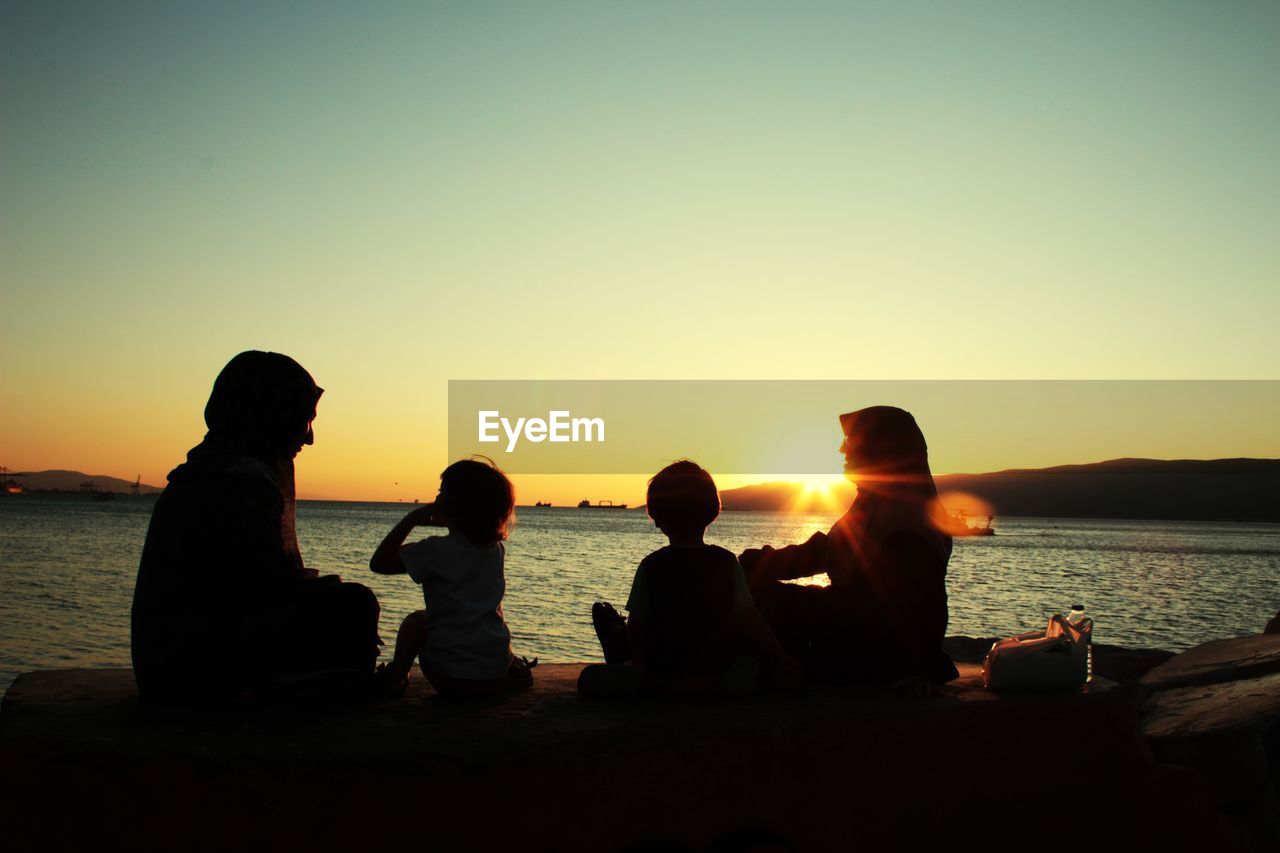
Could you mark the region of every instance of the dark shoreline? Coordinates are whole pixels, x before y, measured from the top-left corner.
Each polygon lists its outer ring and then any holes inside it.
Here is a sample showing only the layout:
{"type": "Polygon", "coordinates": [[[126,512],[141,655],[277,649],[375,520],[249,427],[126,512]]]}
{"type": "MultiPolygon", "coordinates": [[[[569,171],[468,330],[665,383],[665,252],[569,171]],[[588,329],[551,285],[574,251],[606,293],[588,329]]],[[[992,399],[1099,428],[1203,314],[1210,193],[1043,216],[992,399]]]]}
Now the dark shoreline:
{"type": "MultiPolygon", "coordinates": [[[[437,697],[415,670],[406,698],[323,704],[233,702],[211,707],[141,706],[129,670],[62,670],[22,674],[0,708],[0,758],[17,784],[0,803],[6,838],[44,849],[81,849],[91,842],[136,849],[166,838],[190,849],[320,849],[419,844],[427,832],[431,849],[620,850],[661,838],[674,850],[703,850],[715,839],[752,830],[772,835],[801,850],[894,849],[908,820],[913,841],[932,846],[954,842],[958,832],[999,829],[998,839],[1029,839],[1076,819],[1104,829],[1102,848],[1262,850],[1274,836],[1266,796],[1274,796],[1277,766],[1257,774],[1280,714],[1209,697],[1211,710],[1187,704],[1185,684],[1197,695],[1268,684],[1273,707],[1280,698],[1280,637],[1216,642],[1216,665],[1206,682],[1204,648],[1167,660],[1140,679],[1117,683],[1101,675],[1082,690],[1048,694],[994,694],[982,686],[979,666],[961,662],[961,678],[934,698],[906,698],[878,688],[807,687],[797,692],[683,699],[595,700],[576,693],[580,663],[539,666],[533,688],[500,700],[451,702],[437,697]],[[1231,650],[1243,644],[1266,666],[1232,672],[1231,650]],[[495,821],[490,794],[499,789],[520,816],[495,821]],[[77,821],[63,819],[67,801],[76,803],[77,821]],[[1208,749],[1213,760],[1201,764],[1196,749],[1208,749]]],[[[956,638],[979,650],[985,639],[956,638]]]]}

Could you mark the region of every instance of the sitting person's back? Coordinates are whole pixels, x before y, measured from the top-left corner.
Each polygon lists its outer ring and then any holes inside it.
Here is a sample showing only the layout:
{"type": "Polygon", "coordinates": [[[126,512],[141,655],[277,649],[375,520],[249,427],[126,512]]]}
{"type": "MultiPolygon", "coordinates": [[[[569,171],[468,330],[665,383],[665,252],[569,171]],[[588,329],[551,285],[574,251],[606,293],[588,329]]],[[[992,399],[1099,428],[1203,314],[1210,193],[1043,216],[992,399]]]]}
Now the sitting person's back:
{"type": "Polygon", "coordinates": [[[531,684],[530,663],[513,655],[501,604],[505,593],[505,540],[514,517],[514,490],[509,480],[491,462],[472,459],[453,463],[441,475],[441,488],[434,503],[414,509],[388,533],[370,560],[371,570],[384,574],[406,574],[423,588],[424,608],[406,615],[398,632],[394,657],[379,669],[380,691],[394,696],[403,693],[414,659],[438,693],[467,696],[496,694],[531,684]],[[448,535],[430,537],[405,546],[406,537],[417,526],[447,527],[448,535]]]}
{"type": "Polygon", "coordinates": [[[753,606],[744,575],[734,554],[720,547],[706,544],[689,546],[668,545],[648,555],[638,567],[626,607],[632,617],[642,619],[649,626],[635,651],[650,674],[661,679],[717,677],[734,658],[743,641],[733,619],[737,610],[753,606]]]}
{"type": "Polygon", "coordinates": [[[425,668],[436,676],[455,679],[482,680],[506,678],[512,658],[510,633],[503,616],[505,546],[502,541],[476,542],[461,532],[452,531],[444,536],[435,536],[404,546],[400,553],[410,578],[421,585],[426,603],[426,633],[420,654],[425,668]]]}
{"type": "Polygon", "coordinates": [[[740,559],[749,576],[751,592],[785,647],[805,663],[807,678],[823,681],[890,684],[905,692],[931,690],[958,677],[956,667],[941,648],[949,618],[946,573],[953,542],[938,522],[940,506],[923,433],[909,412],[892,406],[874,406],[841,415],[846,474],[857,483],[857,495],[847,513],[825,534],[817,533],[804,543],[777,549],[767,546],[742,552],[740,559]],[[828,588],[780,583],[821,573],[829,574],[828,588]]]}
{"type": "Polygon", "coordinates": [[[632,663],[627,667],[586,667],[578,687],[588,693],[626,692],[638,681],[660,690],[681,692],[752,687],[757,666],[747,656],[763,658],[774,683],[788,685],[798,680],[799,664],[785,654],[752,601],[743,569],[730,551],[704,543],[705,530],[720,513],[719,493],[710,474],[691,461],[682,460],[664,468],[650,480],[646,507],[656,526],[667,536],[670,544],[646,556],[637,569],[628,603],[629,618],[625,622],[608,603],[597,602],[592,615],[609,664],[632,663]]]}
{"type": "Polygon", "coordinates": [[[216,379],[204,412],[209,432],[169,476],[169,484],[154,506],[135,585],[131,623],[131,648],[135,674],[142,699],[189,701],[233,698],[248,689],[261,694],[289,691],[296,697],[348,694],[367,686],[378,652],[378,603],[371,590],[304,567],[295,532],[294,456],[314,439],[312,424],[322,391],[301,365],[282,354],[250,351],[233,357],[216,379]]]}

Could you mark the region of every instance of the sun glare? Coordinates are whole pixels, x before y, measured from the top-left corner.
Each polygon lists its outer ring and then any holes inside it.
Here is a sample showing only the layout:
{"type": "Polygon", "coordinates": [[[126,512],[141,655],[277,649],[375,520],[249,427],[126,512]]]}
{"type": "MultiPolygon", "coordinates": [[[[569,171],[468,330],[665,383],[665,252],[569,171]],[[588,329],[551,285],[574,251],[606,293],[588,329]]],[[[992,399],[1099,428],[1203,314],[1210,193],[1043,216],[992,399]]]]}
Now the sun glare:
{"type": "Polygon", "coordinates": [[[805,475],[792,480],[801,486],[804,495],[829,494],[837,487],[845,482],[843,478],[831,475],[805,475]]]}
{"type": "Polygon", "coordinates": [[[791,477],[790,481],[799,486],[790,509],[794,512],[826,512],[844,508],[848,503],[850,496],[841,492],[848,492],[850,484],[841,477],[833,475],[801,475],[791,477]]]}

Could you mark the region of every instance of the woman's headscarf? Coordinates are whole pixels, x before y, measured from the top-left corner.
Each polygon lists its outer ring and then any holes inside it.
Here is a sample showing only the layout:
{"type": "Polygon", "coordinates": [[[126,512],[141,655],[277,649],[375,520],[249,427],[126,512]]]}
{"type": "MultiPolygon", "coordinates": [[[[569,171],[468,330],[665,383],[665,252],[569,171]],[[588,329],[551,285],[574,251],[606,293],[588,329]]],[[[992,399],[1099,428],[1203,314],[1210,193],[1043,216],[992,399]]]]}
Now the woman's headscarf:
{"type": "MultiPolygon", "coordinates": [[[[858,493],[849,511],[832,531],[841,542],[837,549],[850,559],[865,564],[873,563],[880,544],[895,534],[908,533],[917,536],[942,556],[950,555],[951,539],[939,530],[937,491],[928,463],[927,447],[923,434],[912,415],[903,409],[889,406],[874,406],[841,415],[840,420],[855,461],[858,493]]],[[[830,572],[834,581],[842,572],[837,559],[830,572]]]]}
{"type": "Polygon", "coordinates": [[[892,490],[925,492],[930,498],[937,495],[929,466],[927,447],[923,434],[913,416],[905,410],[890,406],[873,406],[841,415],[840,424],[857,460],[857,472],[861,490],[867,485],[877,491],[892,490]]]}
{"type": "Polygon", "coordinates": [[[283,507],[280,524],[283,547],[300,561],[295,529],[296,507],[293,457],[308,428],[323,391],[301,365],[287,356],[275,352],[245,351],[231,359],[216,379],[203,415],[209,429],[203,441],[188,452],[187,463],[170,472],[170,481],[195,473],[217,471],[266,478],[279,490],[283,507]]]}
{"type": "Polygon", "coordinates": [[[303,432],[314,415],[316,405],[323,391],[301,365],[287,356],[275,352],[245,351],[234,357],[223,369],[216,380],[204,412],[204,418],[209,430],[206,441],[212,438],[229,450],[270,462],[282,456],[292,456],[295,449],[292,445],[303,432]]]}

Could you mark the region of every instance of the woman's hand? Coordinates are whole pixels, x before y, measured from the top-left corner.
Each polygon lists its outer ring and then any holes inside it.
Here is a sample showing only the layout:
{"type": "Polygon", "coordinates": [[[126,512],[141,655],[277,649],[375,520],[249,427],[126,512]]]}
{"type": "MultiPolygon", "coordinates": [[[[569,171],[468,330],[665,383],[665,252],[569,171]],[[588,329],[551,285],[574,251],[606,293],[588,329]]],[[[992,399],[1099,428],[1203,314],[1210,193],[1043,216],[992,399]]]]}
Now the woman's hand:
{"type": "Polygon", "coordinates": [[[748,549],[741,553],[738,558],[740,564],[748,576],[752,574],[762,559],[775,550],[771,546],[767,544],[757,549],[748,549]]]}

